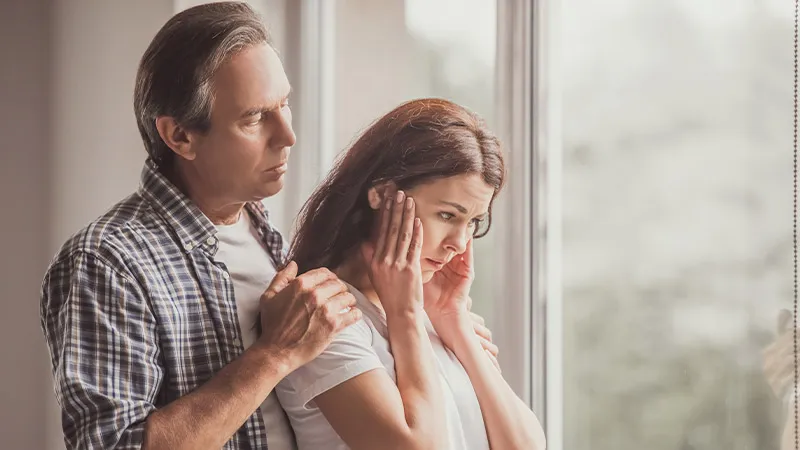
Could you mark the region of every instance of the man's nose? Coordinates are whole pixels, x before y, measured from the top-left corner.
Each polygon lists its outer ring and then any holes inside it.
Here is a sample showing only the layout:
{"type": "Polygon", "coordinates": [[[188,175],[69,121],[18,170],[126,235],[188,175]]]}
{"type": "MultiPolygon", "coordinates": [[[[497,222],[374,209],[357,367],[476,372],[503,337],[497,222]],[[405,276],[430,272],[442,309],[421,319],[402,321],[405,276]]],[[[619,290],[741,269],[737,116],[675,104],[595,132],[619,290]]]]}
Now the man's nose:
{"type": "Polygon", "coordinates": [[[270,141],[270,146],[273,148],[282,148],[295,146],[296,140],[296,135],[293,129],[292,124],[291,112],[289,111],[280,113],[277,126],[274,133],[270,141]]]}

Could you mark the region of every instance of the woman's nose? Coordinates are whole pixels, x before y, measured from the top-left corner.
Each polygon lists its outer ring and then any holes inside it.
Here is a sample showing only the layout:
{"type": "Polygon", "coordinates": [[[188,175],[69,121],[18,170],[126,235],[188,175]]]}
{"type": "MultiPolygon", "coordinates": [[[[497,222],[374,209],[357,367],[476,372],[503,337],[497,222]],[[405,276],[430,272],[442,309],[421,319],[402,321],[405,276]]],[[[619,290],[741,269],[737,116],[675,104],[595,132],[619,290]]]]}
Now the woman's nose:
{"type": "Polygon", "coordinates": [[[448,238],[445,245],[448,250],[456,254],[464,253],[466,249],[467,243],[469,239],[469,230],[467,226],[463,229],[459,228],[460,229],[454,231],[448,238]]]}

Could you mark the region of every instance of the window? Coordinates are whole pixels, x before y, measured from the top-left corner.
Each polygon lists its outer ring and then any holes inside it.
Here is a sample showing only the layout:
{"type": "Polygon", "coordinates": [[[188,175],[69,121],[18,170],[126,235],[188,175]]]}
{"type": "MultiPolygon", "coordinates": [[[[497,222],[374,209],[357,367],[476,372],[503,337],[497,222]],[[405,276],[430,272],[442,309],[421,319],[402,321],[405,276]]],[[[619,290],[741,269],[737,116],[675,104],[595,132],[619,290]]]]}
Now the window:
{"type": "Polygon", "coordinates": [[[761,349],[773,341],[779,308],[791,308],[791,110],[791,13],[789,3],[742,0],[708,1],[562,0],[560,48],[560,83],[562,136],[563,322],[551,325],[563,328],[563,448],[576,450],[777,449],[786,412],[769,389],[762,370],[761,349]]]}
{"type": "MultiPolygon", "coordinates": [[[[494,91],[496,8],[495,2],[483,0],[397,0],[377,2],[364,0],[338,0],[335,9],[334,141],[336,151],[343,151],[372,122],[404,101],[421,97],[444,97],[466,106],[482,116],[491,126],[494,118],[494,91]]],[[[476,241],[476,280],[472,293],[475,311],[490,319],[492,294],[491,264],[495,254],[492,250],[492,232],[487,236],[476,241]]]]}

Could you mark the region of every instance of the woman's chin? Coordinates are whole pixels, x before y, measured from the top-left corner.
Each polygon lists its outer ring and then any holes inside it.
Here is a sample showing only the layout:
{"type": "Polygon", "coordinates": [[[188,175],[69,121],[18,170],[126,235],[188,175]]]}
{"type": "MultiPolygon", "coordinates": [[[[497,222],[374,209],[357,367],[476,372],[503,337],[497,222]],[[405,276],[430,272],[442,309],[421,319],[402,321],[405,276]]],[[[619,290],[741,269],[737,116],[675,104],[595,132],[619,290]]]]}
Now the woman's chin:
{"type": "Polygon", "coordinates": [[[430,281],[433,277],[436,272],[435,270],[429,269],[423,269],[421,272],[423,285],[424,284],[430,281]]]}

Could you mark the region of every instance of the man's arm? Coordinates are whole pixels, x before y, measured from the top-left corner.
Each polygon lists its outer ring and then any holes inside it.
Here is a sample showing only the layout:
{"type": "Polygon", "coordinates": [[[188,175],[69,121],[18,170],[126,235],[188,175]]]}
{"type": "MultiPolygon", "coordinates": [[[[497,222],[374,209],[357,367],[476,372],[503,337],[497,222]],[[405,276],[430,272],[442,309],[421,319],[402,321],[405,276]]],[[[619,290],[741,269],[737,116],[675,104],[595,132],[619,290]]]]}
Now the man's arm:
{"type": "Polygon", "coordinates": [[[52,357],[57,395],[62,407],[65,439],[68,448],[139,449],[219,449],[258,407],[272,389],[286,374],[320,352],[337,332],[360,318],[356,309],[344,314],[338,313],[356,302],[352,295],[340,293],[347,288],[328,271],[313,271],[294,280],[294,264],[277,276],[270,292],[271,317],[283,333],[272,333],[269,339],[262,339],[197,390],[157,410],[154,405],[163,377],[155,320],[148,308],[145,296],[131,278],[97,256],[83,253],[54,267],[47,276],[43,293],[43,326],[52,357]],[[283,283],[287,288],[276,294],[275,285],[283,283]]]}
{"type": "Polygon", "coordinates": [[[62,423],[66,447],[70,449],[140,449],[143,441],[145,419],[154,409],[155,400],[161,386],[163,373],[155,320],[138,286],[117,271],[116,266],[93,254],[79,253],[55,262],[45,277],[42,294],[42,326],[51,356],[56,395],[62,410],[62,423]]]}
{"type": "Polygon", "coordinates": [[[150,414],[146,421],[143,450],[163,449],[220,449],[253,413],[282,378],[289,374],[295,365],[286,355],[282,355],[262,344],[256,343],[234,361],[226,366],[209,381],[193,392],[174,401],[165,407],[150,414]]]}

